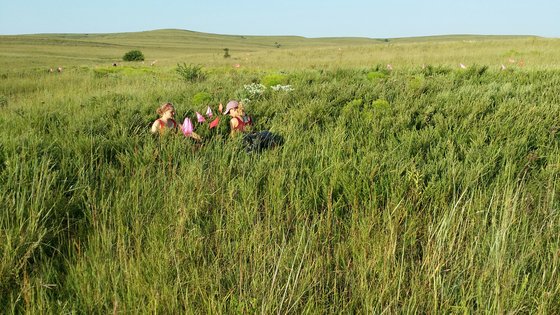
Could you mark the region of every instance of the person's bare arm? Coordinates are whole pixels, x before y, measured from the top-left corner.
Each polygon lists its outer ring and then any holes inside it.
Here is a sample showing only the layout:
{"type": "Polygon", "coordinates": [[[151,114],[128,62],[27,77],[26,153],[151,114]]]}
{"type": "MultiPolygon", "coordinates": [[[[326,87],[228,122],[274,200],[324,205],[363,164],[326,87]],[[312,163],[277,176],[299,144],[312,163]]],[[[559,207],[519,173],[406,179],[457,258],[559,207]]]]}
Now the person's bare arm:
{"type": "Polygon", "coordinates": [[[231,131],[230,134],[233,135],[235,134],[237,126],[239,125],[239,121],[235,118],[232,118],[230,121],[230,127],[231,131]]]}
{"type": "Polygon", "coordinates": [[[157,133],[159,131],[160,125],[159,121],[157,120],[152,124],[151,131],[153,133],[157,133]]]}

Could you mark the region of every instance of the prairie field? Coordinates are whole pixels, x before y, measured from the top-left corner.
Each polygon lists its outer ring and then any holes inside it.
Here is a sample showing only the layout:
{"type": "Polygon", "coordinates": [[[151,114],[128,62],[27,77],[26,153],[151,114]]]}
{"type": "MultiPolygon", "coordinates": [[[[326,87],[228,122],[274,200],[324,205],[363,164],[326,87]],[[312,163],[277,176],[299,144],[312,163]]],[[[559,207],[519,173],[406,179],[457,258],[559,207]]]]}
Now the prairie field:
{"type": "Polygon", "coordinates": [[[560,314],[560,39],[516,36],[450,36],[392,39],[231,36],[169,30],[138,33],[108,34],[44,34],[0,37],[0,179],[0,308],[8,314],[125,313],[199,314],[434,313],[517,313],[560,314]],[[204,123],[194,123],[203,140],[199,143],[177,132],[154,137],[149,130],[161,102],[173,102],[180,122],[210,107],[218,116],[218,104],[241,98],[258,131],[268,130],[283,137],[283,145],[260,152],[246,152],[240,137],[230,137],[226,116],[213,131],[204,123]],[[122,62],[122,55],[136,48],[144,53],[145,62],[122,62]]]}

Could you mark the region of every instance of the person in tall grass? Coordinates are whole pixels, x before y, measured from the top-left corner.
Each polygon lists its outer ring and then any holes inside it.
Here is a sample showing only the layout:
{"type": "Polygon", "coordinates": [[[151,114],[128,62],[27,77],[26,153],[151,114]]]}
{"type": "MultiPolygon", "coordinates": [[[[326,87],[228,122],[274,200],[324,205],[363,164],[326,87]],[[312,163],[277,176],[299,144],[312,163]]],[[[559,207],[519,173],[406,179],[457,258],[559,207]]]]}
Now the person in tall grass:
{"type": "MultiPolygon", "coordinates": [[[[191,127],[188,131],[183,128],[186,126],[181,126],[176,122],[174,118],[176,113],[175,109],[172,103],[163,103],[156,111],[160,117],[152,124],[151,131],[154,134],[159,134],[161,135],[169,131],[177,132],[178,128],[188,137],[198,141],[202,140],[201,136],[192,130],[192,123],[190,126],[191,127]]],[[[190,119],[186,118],[185,121],[190,123],[190,119]]]]}
{"type": "Polygon", "coordinates": [[[154,134],[158,133],[162,134],[169,130],[177,130],[178,125],[174,118],[176,112],[174,107],[172,103],[164,103],[156,111],[160,118],[154,121],[151,128],[151,132],[154,134]]]}
{"type": "Polygon", "coordinates": [[[242,104],[235,100],[230,100],[227,104],[223,115],[228,115],[231,117],[230,124],[230,134],[233,136],[237,134],[245,132],[247,127],[248,126],[252,125],[252,120],[249,116],[245,114],[242,104]]]}
{"type": "Polygon", "coordinates": [[[252,126],[253,123],[252,118],[245,114],[242,104],[232,99],[227,105],[224,114],[231,116],[230,125],[231,135],[234,136],[240,134],[244,134],[242,140],[243,147],[245,148],[246,152],[257,152],[283,145],[283,137],[277,134],[274,134],[268,131],[261,131],[257,132],[249,130],[248,126],[252,126]]]}

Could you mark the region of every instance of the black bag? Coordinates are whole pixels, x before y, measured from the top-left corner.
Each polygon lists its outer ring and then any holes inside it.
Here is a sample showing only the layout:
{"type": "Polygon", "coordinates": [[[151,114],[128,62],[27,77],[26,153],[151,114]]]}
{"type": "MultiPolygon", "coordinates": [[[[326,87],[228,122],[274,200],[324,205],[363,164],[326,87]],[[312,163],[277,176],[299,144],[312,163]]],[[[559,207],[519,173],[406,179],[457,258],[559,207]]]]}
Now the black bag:
{"type": "Polygon", "coordinates": [[[243,137],[243,146],[247,152],[260,152],[266,149],[270,149],[279,146],[283,144],[284,140],[282,136],[277,134],[274,134],[268,131],[261,131],[248,134],[243,137]]]}

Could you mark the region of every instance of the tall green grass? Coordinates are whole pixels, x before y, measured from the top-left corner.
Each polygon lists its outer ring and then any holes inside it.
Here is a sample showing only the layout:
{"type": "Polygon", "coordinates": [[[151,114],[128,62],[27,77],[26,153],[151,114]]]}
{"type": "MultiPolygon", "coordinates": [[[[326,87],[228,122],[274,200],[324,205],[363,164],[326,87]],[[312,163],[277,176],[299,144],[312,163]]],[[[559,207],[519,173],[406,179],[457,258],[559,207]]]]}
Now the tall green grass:
{"type": "Polygon", "coordinates": [[[270,91],[246,104],[246,109],[256,121],[255,130],[270,130],[285,137],[284,146],[256,154],[246,154],[238,140],[229,138],[225,127],[198,145],[179,135],[153,137],[148,131],[159,102],[170,101],[176,105],[179,117],[206,109],[193,103],[193,96],[204,91],[213,97],[214,109],[248,84],[276,74],[272,71],[208,69],[205,82],[184,83],[172,69],[153,71],[103,71],[77,67],[56,75],[30,70],[6,73],[0,80],[0,93],[6,101],[0,109],[0,232],[0,304],[7,313],[135,313],[139,312],[182,313],[539,313],[559,313],[560,207],[560,110],[559,101],[560,71],[519,68],[506,71],[475,65],[466,70],[440,65],[387,72],[384,67],[293,70],[281,74],[294,91],[270,91]]]}

